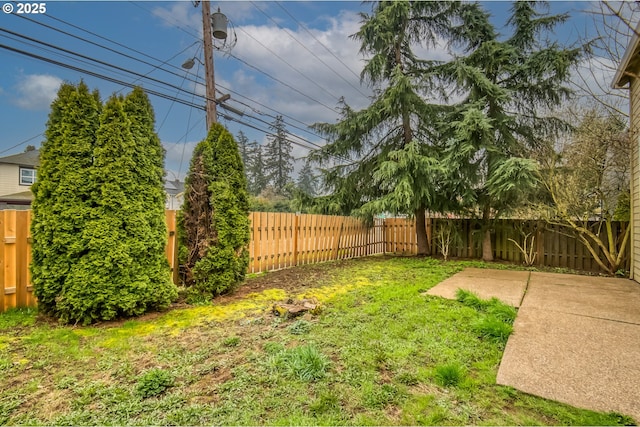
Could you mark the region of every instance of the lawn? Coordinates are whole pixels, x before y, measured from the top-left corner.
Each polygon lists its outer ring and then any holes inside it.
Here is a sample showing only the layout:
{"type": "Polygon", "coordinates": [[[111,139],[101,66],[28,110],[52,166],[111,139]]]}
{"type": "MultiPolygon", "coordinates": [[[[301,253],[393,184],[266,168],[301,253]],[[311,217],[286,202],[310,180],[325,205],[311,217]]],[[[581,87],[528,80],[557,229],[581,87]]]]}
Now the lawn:
{"type": "MultiPolygon", "coordinates": [[[[180,305],[165,313],[147,315],[142,319],[108,323],[90,327],[63,327],[37,316],[33,310],[17,310],[0,316],[0,424],[29,425],[392,425],[613,425],[633,422],[625,416],[587,411],[532,396],[494,384],[506,338],[486,332],[485,326],[503,317],[491,315],[505,311],[503,307],[453,301],[422,295],[426,290],[471,263],[412,258],[374,257],[291,269],[252,277],[234,294],[200,306],[180,305]],[[305,297],[317,299],[323,306],[319,313],[296,319],[281,319],[270,312],[274,302],[305,297]]],[[[508,328],[508,318],[500,326],[501,332],[508,328]]]]}

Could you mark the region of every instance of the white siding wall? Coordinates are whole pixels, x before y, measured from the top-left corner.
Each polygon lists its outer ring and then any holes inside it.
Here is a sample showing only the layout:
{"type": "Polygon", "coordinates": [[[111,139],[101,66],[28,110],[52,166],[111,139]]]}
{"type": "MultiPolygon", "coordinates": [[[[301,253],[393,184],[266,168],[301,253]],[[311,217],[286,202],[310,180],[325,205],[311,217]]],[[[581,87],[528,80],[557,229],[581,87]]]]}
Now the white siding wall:
{"type": "Polygon", "coordinates": [[[631,166],[631,222],[632,226],[631,243],[631,278],[640,282],[640,157],[640,151],[639,147],[640,143],[640,79],[632,78],[630,88],[630,125],[632,145],[631,166]]]}
{"type": "Polygon", "coordinates": [[[0,164],[0,196],[22,192],[29,191],[30,186],[23,185],[19,185],[19,166],[11,164],[0,164]]]}

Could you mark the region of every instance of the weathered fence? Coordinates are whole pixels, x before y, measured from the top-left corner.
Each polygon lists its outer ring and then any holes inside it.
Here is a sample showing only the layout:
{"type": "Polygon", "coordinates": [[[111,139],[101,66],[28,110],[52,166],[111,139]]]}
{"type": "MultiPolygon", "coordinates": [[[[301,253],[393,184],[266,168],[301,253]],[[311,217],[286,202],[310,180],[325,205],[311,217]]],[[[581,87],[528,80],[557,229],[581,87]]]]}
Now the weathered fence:
{"type": "MultiPolygon", "coordinates": [[[[402,218],[378,219],[370,227],[353,217],[277,213],[251,212],[250,217],[251,222],[250,261],[248,272],[253,273],[269,271],[300,265],[386,253],[413,254],[417,252],[415,221],[402,218]]],[[[521,230],[535,234],[536,265],[540,265],[598,272],[599,267],[591,255],[581,242],[569,236],[560,227],[534,221],[497,220],[492,235],[494,258],[517,263],[522,262],[522,254],[509,239],[522,243],[521,230]]],[[[30,211],[2,210],[0,214],[0,313],[11,307],[35,306],[36,301],[33,295],[29,274],[29,265],[31,258],[30,211]]],[[[479,258],[481,254],[481,241],[480,224],[478,220],[458,219],[452,221],[460,239],[451,246],[450,257],[479,258]]],[[[166,252],[174,282],[178,283],[178,246],[176,228],[176,211],[166,211],[168,234],[166,252]]],[[[426,219],[427,238],[433,254],[438,254],[435,232],[439,219],[426,219]]],[[[627,223],[614,223],[614,235],[620,235],[627,227],[627,223]]]]}
{"type": "MultiPolygon", "coordinates": [[[[595,272],[601,269],[584,244],[570,234],[569,230],[559,225],[548,224],[541,221],[502,219],[494,221],[494,226],[491,234],[493,255],[496,260],[503,260],[519,264],[524,261],[523,255],[510,238],[522,245],[524,237],[521,232],[535,236],[533,252],[537,255],[534,265],[539,266],[556,267],[595,272]]],[[[482,258],[482,237],[480,220],[471,219],[450,219],[458,239],[451,246],[449,256],[463,258],[482,258]]],[[[416,254],[417,250],[415,224],[411,221],[396,219],[386,219],[384,224],[386,253],[416,254]]],[[[427,233],[431,248],[431,254],[440,255],[435,232],[439,219],[427,219],[427,233]]],[[[628,222],[612,222],[613,236],[619,238],[625,233],[628,222]]],[[[593,222],[588,225],[606,243],[606,229],[597,230],[597,223],[593,222]]],[[[624,267],[628,271],[630,263],[628,245],[624,267]]]]}

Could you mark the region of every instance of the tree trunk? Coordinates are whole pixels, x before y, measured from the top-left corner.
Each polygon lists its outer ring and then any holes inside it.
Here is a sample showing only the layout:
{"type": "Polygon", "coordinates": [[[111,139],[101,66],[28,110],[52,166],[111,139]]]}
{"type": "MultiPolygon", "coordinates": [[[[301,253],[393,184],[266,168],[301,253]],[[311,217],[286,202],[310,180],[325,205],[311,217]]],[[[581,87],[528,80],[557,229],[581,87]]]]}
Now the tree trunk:
{"type": "Polygon", "coordinates": [[[482,226],[484,231],[482,245],[482,260],[488,262],[493,261],[492,246],[491,241],[490,218],[490,207],[487,202],[483,210],[483,217],[482,226]]]}
{"type": "Polygon", "coordinates": [[[419,208],[415,211],[417,246],[417,256],[425,256],[430,255],[430,248],[428,243],[426,227],[426,218],[425,209],[419,208]]]}
{"type": "Polygon", "coordinates": [[[491,233],[489,228],[486,228],[484,232],[482,244],[482,261],[493,261],[492,247],[491,240],[491,233]]]}

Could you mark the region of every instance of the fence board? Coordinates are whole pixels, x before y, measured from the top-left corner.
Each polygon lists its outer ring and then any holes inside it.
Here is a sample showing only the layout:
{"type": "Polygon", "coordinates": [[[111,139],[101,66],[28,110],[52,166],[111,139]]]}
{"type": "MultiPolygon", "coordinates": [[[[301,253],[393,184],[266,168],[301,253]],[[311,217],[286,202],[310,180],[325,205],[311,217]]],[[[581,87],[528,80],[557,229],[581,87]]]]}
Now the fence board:
{"type": "Polygon", "coordinates": [[[0,313],[5,311],[6,309],[11,308],[6,304],[5,297],[5,273],[4,275],[5,267],[5,226],[5,211],[0,211],[0,245],[3,245],[0,249],[0,313]]]}

